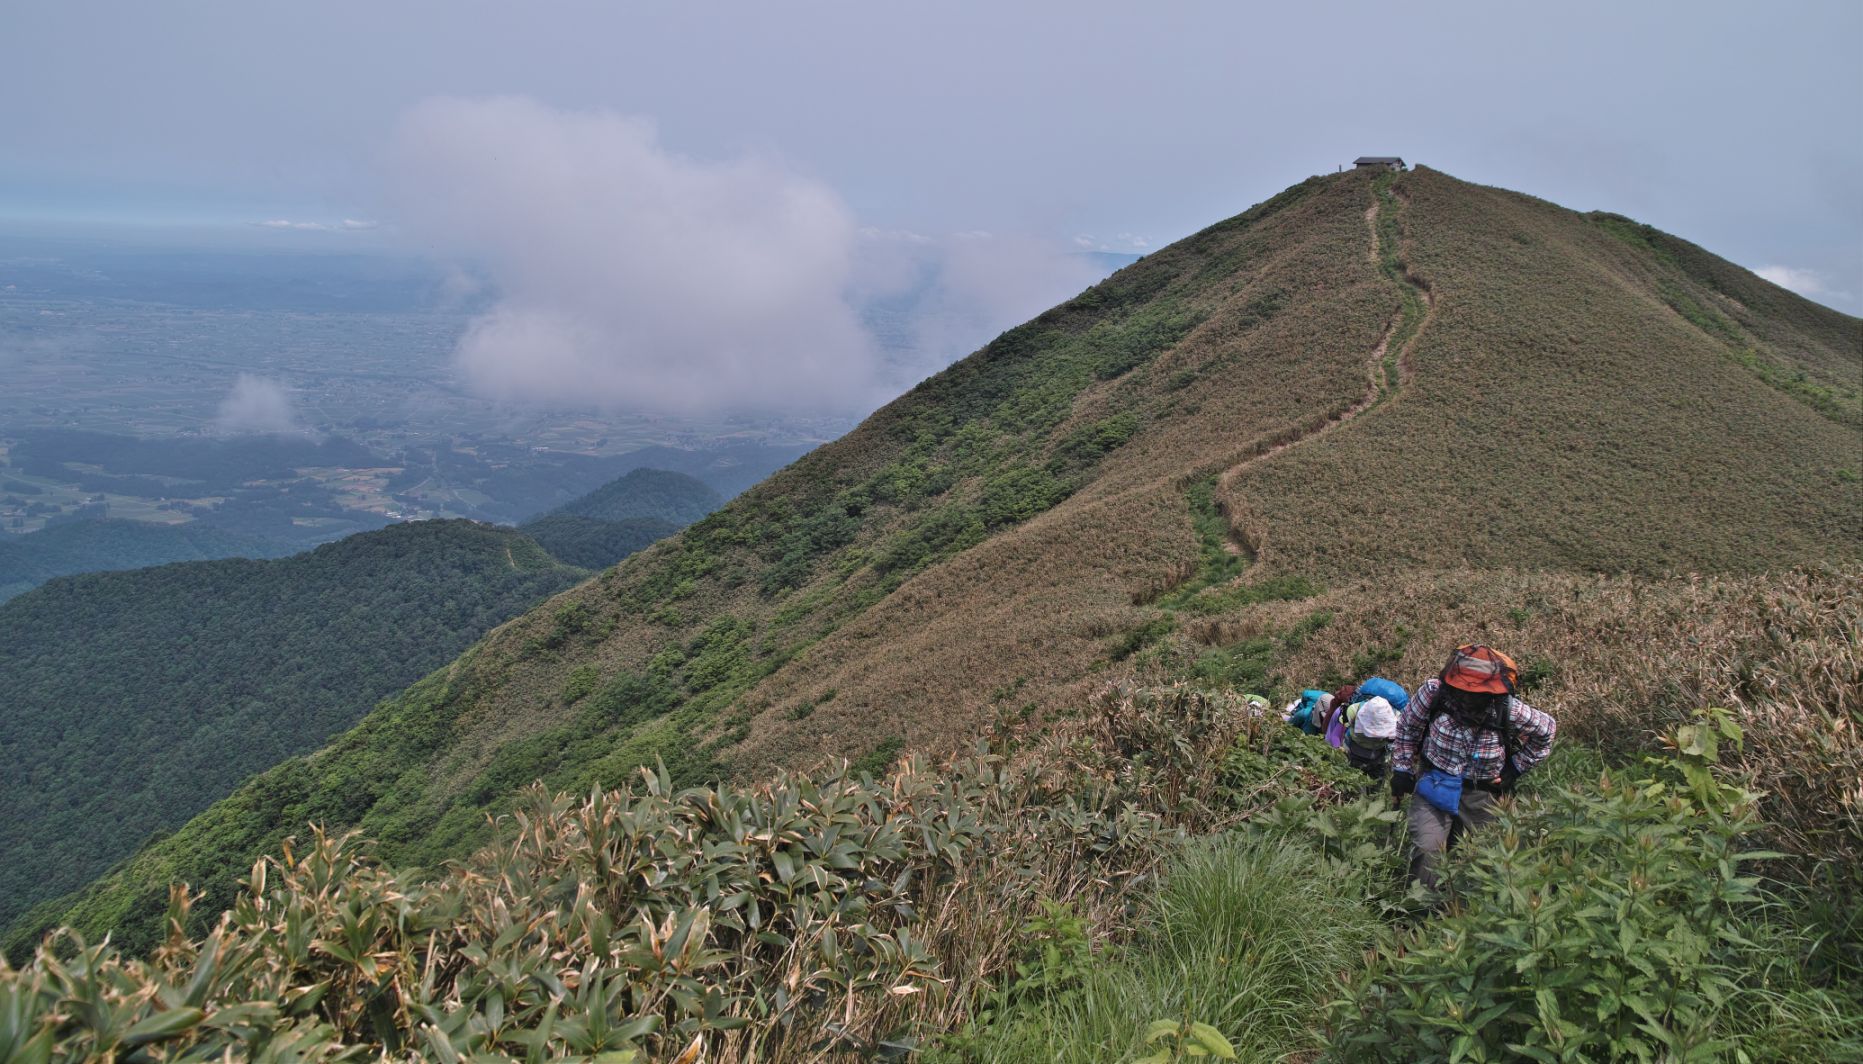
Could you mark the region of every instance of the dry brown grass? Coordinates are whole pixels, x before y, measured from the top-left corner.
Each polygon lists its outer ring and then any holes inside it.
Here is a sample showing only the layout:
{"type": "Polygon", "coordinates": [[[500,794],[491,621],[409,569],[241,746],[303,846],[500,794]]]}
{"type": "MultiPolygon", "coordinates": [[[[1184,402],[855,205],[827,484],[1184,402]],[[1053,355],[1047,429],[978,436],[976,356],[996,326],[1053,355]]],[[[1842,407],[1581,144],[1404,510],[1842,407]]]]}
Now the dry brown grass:
{"type": "Polygon", "coordinates": [[[1304,603],[1262,603],[1190,633],[1220,643],[1288,630],[1317,611],[1331,612],[1331,621],[1277,658],[1276,670],[1290,688],[1349,671],[1351,661],[1375,648],[1397,653],[1379,672],[1413,688],[1438,670],[1450,647],[1466,641],[1486,641],[1519,656],[1530,685],[1525,697],[1559,718],[1561,743],[1584,743],[1622,757],[1654,749],[1660,737],[1707,705],[1727,707],[1746,729],[1746,745],[1732,763],[1752,786],[1769,794],[1762,807],[1776,826],[1781,849],[1839,863],[1863,860],[1863,571],[1853,568],[1752,576],[1697,576],[1662,579],[1513,572],[1429,572],[1343,586],[1304,603]]]}
{"type": "MultiPolygon", "coordinates": [[[[1519,194],[1467,184],[1433,171],[1419,170],[1400,177],[1404,262],[1433,291],[1434,308],[1409,360],[1411,378],[1397,395],[1312,448],[1297,447],[1251,467],[1232,482],[1233,512],[1267,527],[1261,560],[1272,571],[1332,578],[1425,567],[1536,568],[1647,572],[1738,571],[1856,559],[1863,543],[1863,493],[1854,482],[1863,436],[1763,382],[1733,357],[1726,340],[1695,325],[1669,304],[1652,253],[1639,253],[1584,216],[1519,194]]],[[[1718,260],[1728,290],[1748,292],[1753,339],[1782,364],[1797,360],[1863,380],[1863,322],[1787,297],[1765,317],[1760,300],[1771,287],[1718,260]]]]}

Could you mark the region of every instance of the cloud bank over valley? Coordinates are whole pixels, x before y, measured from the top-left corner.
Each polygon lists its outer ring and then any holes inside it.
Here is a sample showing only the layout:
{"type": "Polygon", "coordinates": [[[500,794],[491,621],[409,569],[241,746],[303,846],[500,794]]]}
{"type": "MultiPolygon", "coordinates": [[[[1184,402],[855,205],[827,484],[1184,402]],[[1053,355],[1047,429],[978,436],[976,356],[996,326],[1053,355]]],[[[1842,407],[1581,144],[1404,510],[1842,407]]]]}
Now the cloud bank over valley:
{"type": "Polygon", "coordinates": [[[452,267],[481,274],[497,298],[469,322],[454,355],[468,387],[485,396],[542,406],[632,408],[684,413],[737,409],[861,413],[1024,319],[1090,285],[1106,273],[1104,266],[1059,244],[977,232],[942,238],[862,228],[836,190],[776,158],[755,153],[722,160],[694,159],[667,149],[652,120],[613,112],[557,110],[526,98],[430,99],[407,111],[394,135],[387,163],[397,224],[408,241],[452,267]]]}

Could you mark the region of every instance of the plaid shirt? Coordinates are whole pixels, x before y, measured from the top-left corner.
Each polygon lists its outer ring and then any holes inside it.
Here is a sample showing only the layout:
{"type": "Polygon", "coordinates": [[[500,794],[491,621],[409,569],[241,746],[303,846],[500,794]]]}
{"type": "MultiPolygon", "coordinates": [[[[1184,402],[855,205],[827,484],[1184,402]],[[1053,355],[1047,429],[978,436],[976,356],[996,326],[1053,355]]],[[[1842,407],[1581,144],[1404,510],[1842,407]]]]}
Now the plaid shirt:
{"type": "MultiPolygon", "coordinates": [[[[1418,752],[1432,766],[1479,783],[1500,780],[1504,738],[1498,726],[1466,727],[1445,710],[1431,724],[1429,708],[1441,685],[1440,679],[1430,679],[1420,686],[1400,717],[1392,750],[1393,771],[1419,775],[1418,752]]],[[[1557,726],[1554,718],[1509,695],[1506,701],[1515,744],[1513,764],[1519,774],[1547,759],[1557,726]]]]}

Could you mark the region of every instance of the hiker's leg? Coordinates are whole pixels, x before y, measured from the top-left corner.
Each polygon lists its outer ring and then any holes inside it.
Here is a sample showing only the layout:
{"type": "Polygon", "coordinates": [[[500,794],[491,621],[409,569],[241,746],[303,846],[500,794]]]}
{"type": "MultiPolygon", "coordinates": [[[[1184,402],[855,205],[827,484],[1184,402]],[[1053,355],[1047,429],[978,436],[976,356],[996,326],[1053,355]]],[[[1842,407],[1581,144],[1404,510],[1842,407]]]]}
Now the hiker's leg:
{"type": "Polygon", "coordinates": [[[1457,818],[1456,829],[1453,833],[1452,845],[1463,836],[1492,822],[1496,817],[1496,797],[1490,793],[1465,787],[1457,818]]]}
{"type": "Polygon", "coordinates": [[[1425,888],[1433,893],[1438,890],[1437,864],[1447,847],[1454,821],[1452,816],[1437,809],[1419,796],[1413,794],[1408,801],[1408,817],[1411,847],[1410,878],[1421,883],[1425,888]]]}
{"type": "MultiPolygon", "coordinates": [[[[1471,832],[1491,823],[1495,818],[1495,799],[1491,794],[1466,786],[1462,792],[1457,813],[1452,815],[1442,814],[1446,822],[1444,851],[1455,847],[1471,832]]],[[[1430,886],[1433,891],[1438,887],[1433,881],[1430,886]]]]}

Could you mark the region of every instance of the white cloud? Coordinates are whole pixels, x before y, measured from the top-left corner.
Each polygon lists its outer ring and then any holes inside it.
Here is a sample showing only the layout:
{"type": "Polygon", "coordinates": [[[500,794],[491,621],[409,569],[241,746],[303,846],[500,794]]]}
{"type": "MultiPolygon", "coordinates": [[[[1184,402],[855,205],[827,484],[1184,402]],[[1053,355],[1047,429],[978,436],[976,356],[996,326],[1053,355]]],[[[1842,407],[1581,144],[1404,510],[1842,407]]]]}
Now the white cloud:
{"type": "Polygon", "coordinates": [[[1109,239],[1097,237],[1091,234],[1078,234],[1073,239],[1074,244],[1083,250],[1131,254],[1145,252],[1150,246],[1149,240],[1142,236],[1122,231],[1116,237],[1109,239]]]}
{"type": "Polygon", "coordinates": [[[405,230],[445,256],[474,265],[498,292],[497,304],[470,324],[454,355],[472,388],[493,397],[563,406],[620,406],[693,411],[738,407],[848,409],[876,402],[873,347],[846,299],[858,236],[853,218],[833,190],[765,157],[700,162],[667,151],[649,121],[607,112],[565,112],[524,99],[429,99],[403,116],[390,158],[405,230]]]}
{"type": "Polygon", "coordinates": [[[296,434],[304,431],[297,419],[289,392],[278,381],[242,372],[220,404],[213,425],[221,432],[234,435],[265,434],[296,434]]]}
{"type": "Polygon", "coordinates": [[[901,389],[975,351],[1002,332],[1079,293],[1103,277],[1107,271],[1072,244],[1020,236],[1006,236],[978,230],[959,233],[946,238],[868,231],[860,249],[861,299],[868,305],[891,304],[894,309],[888,384],[901,389]]]}
{"type": "Polygon", "coordinates": [[[1835,297],[1847,299],[1848,294],[1834,291],[1821,273],[1813,270],[1780,265],[1769,265],[1756,268],[1754,273],[1766,280],[1812,299],[1835,297]]]}
{"type": "Polygon", "coordinates": [[[453,264],[444,298],[486,306],[456,344],[455,361],[472,390],[496,398],[570,408],[613,407],[684,412],[736,409],[860,413],[1105,276],[1105,266],[1070,243],[974,230],[946,236],[860,226],[832,189],[766,157],[701,162],[666,150],[649,120],[612,113],[561,111],[526,99],[430,99],[403,116],[387,163],[395,184],[395,228],[453,264]]]}
{"type": "Polygon", "coordinates": [[[280,230],[325,232],[374,230],[380,225],[374,221],[351,219],[344,219],[339,223],[328,223],[312,221],[299,221],[287,219],[271,219],[253,223],[260,227],[280,230]]]}

